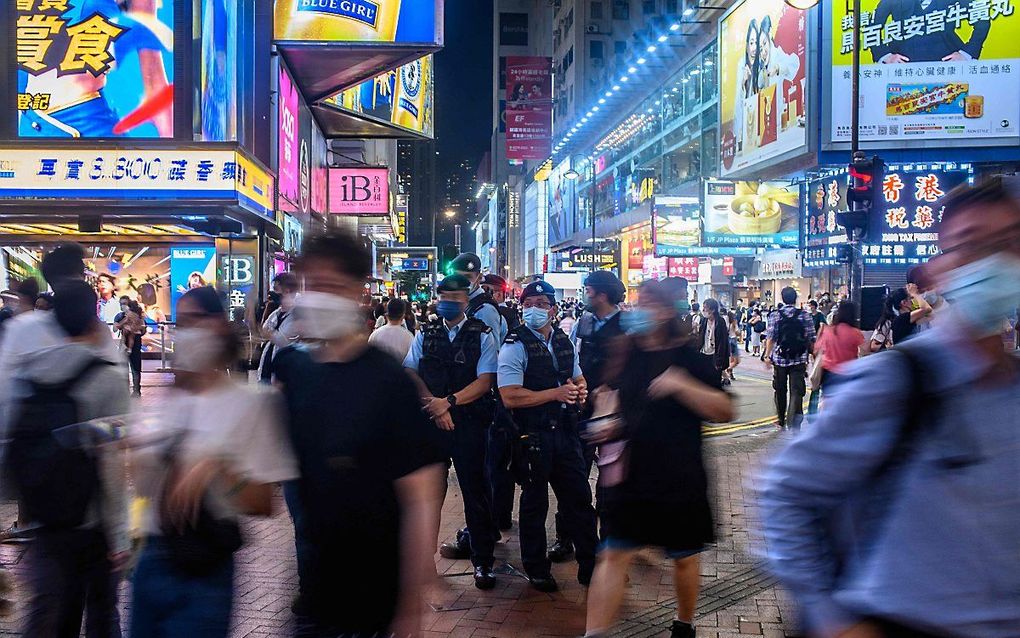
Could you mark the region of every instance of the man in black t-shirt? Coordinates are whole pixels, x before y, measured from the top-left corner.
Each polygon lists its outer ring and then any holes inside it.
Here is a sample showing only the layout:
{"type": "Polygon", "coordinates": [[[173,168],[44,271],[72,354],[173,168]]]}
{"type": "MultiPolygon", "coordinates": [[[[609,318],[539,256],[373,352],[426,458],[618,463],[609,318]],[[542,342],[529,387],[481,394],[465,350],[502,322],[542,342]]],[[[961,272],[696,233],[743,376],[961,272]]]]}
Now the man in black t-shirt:
{"type": "Polygon", "coordinates": [[[808,303],[809,309],[808,307],[809,314],[812,320],[816,336],[821,332],[821,326],[827,324],[826,315],[820,311],[818,302],[814,300],[810,300],[808,303]]]}
{"type": "Polygon", "coordinates": [[[297,636],[339,636],[416,635],[420,630],[420,592],[434,552],[432,517],[441,503],[443,449],[437,431],[421,410],[415,385],[392,356],[367,344],[360,300],[370,268],[370,255],[356,236],[334,232],[307,239],[299,264],[308,291],[298,299],[295,310],[297,328],[310,347],[290,347],[278,353],[275,363],[276,378],[286,398],[289,432],[300,470],[296,532],[309,546],[301,590],[305,599],[297,624],[297,636]]]}

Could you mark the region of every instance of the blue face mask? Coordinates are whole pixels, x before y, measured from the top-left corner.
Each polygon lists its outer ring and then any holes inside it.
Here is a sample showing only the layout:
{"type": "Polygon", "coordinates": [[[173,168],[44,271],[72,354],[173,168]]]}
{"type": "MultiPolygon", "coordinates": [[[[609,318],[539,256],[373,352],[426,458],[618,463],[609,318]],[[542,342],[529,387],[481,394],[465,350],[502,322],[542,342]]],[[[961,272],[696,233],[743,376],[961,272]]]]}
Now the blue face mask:
{"type": "Polygon", "coordinates": [[[621,314],[621,327],[627,334],[636,335],[640,335],[647,334],[653,330],[656,322],[649,311],[638,308],[621,314]]]}
{"type": "Polygon", "coordinates": [[[966,323],[974,335],[980,337],[995,335],[1002,331],[1005,318],[1011,315],[1020,303],[1020,257],[1001,252],[957,268],[946,274],[942,296],[960,310],[959,319],[966,323]]]}
{"type": "Polygon", "coordinates": [[[460,316],[464,310],[464,306],[459,302],[447,300],[442,300],[437,304],[436,313],[441,317],[446,320],[452,321],[460,316]]]}
{"type": "Polygon", "coordinates": [[[530,307],[523,310],[523,319],[526,326],[534,330],[540,330],[546,326],[550,320],[549,310],[536,307],[530,307]]]}

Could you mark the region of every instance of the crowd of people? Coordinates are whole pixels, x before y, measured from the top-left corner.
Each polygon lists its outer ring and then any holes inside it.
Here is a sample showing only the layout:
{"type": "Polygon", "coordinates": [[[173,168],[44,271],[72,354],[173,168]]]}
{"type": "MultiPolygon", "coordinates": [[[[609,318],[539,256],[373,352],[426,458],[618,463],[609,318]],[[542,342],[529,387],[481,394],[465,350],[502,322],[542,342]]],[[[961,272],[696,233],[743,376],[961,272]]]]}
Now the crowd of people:
{"type": "MultiPolygon", "coordinates": [[[[234,597],[234,554],[244,545],[244,517],[272,515],[279,485],[294,528],[298,583],[292,608],[297,637],[419,636],[423,592],[437,577],[434,555],[471,562],[474,587],[486,591],[496,587],[495,543],[514,526],[513,503],[519,488],[520,564],[535,591],[556,592],[551,563],[576,561],[576,581],[587,589],[586,637],[607,636],[618,619],[631,563],[642,548],[659,548],[671,562],[677,603],[670,636],[692,638],[701,571],[698,556],[716,539],[701,433],[703,422],[731,422],[737,415],[731,386],[743,349],[772,369],[778,422],[792,440],[767,466],[761,516],[770,567],[800,603],[806,631],[817,636],[1020,636],[1018,435],[1020,366],[1000,338],[1020,299],[1020,205],[993,183],[953,191],[944,211],[941,256],[911,274],[906,288],[891,293],[871,340],[864,338],[855,305],[822,295],[801,305],[795,289],[786,287],[774,309],[756,302],[727,309],[711,297],[693,304],[686,279],[645,281],[627,305],[625,284],[606,270],[587,275],[583,299],[562,300],[546,281],[532,281],[512,300],[504,279],[483,273],[477,255],[459,255],[430,304],[364,297],[372,257],[360,238],[336,230],[307,238],[294,272],[278,275],[261,325],[267,339],[252,380],[231,373],[242,347],[222,294],[208,285],[185,291],[176,307],[174,390],[154,412],[131,411],[129,379],[121,351],[96,313],[97,294],[85,281],[81,247],[63,244],[41,261],[52,310],[18,314],[4,321],[0,349],[0,422],[3,428],[3,487],[35,529],[26,557],[25,636],[66,638],[85,632],[97,638],[122,635],[115,593],[122,578],[131,578],[130,636],[227,636],[234,597]],[[461,489],[465,525],[440,545],[440,521],[451,466],[461,489]],[[138,543],[132,538],[128,516],[130,502],[143,502],[138,543]],[[550,488],[556,497],[555,539],[546,538],[550,488]],[[809,421],[804,424],[804,400],[810,383],[809,421]]],[[[132,353],[136,308],[122,307],[123,348],[132,353]]],[[[13,585],[0,568],[0,597],[13,585]]]]}

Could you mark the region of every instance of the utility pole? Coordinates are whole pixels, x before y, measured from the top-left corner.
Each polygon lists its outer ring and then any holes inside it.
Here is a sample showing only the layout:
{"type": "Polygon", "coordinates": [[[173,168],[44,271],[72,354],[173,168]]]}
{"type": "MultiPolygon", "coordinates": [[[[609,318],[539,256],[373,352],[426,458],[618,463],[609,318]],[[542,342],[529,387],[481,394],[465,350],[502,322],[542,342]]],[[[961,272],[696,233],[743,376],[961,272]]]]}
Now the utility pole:
{"type": "MultiPolygon", "coordinates": [[[[863,158],[863,153],[859,149],[860,86],[861,24],[860,16],[861,12],[861,0],[853,0],[853,37],[852,60],[852,83],[851,90],[852,98],[851,121],[851,164],[863,158]]],[[[863,261],[861,241],[861,228],[856,228],[851,231],[848,270],[847,277],[849,298],[856,306],[860,313],[862,300],[861,291],[863,284],[863,261]]]]}

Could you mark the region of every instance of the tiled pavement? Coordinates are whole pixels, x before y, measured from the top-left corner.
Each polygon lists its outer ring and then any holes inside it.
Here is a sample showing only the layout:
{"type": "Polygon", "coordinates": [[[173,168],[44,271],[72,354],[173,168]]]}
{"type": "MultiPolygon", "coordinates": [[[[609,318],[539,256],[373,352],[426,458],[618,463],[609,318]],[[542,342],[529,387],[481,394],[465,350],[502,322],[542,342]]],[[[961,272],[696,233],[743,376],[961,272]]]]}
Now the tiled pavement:
{"type": "MultiPolygon", "coordinates": [[[[760,430],[738,436],[714,438],[705,443],[713,480],[718,544],[702,556],[703,591],[696,619],[700,638],[781,637],[792,635],[794,612],[769,578],[756,569],[754,516],[750,494],[759,462],[776,435],[770,430],[760,430]]],[[[554,573],[563,588],[553,596],[533,591],[521,575],[501,575],[494,591],[482,592],[473,587],[467,561],[450,561],[437,557],[437,569],[441,577],[422,620],[425,638],[456,637],[579,636],[583,634],[585,590],[574,581],[575,564],[554,565],[554,573]]],[[[247,546],[238,554],[233,637],[288,636],[291,625],[290,601],[296,587],[292,528],[279,500],[276,517],[247,522],[247,546]]],[[[675,605],[669,565],[662,557],[650,551],[639,558],[632,570],[617,636],[636,637],[666,636],[675,605]]],[[[443,515],[442,536],[449,539],[463,520],[459,489],[452,480],[443,515]]],[[[497,546],[497,557],[519,566],[519,548],[515,529],[497,546]]],[[[1,545],[0,559],[17,576],[22,568],[23,546],[1,545]]],[[[14,596],[19,604],[13,616],[0,620],[0,636],[16,636],[25,610],[18,595],[14,596]]],[[[166,384],[167,377],[147,372],[142,403],[150,405],[158,401],[161,390],[148,386],[166,384]]],[[[0,504],[0,521],[6,523],[15,516],[12,504],[0,504]]],[[[130,605],[126,586],[121,590],[126,621],[130,605]]]]}

